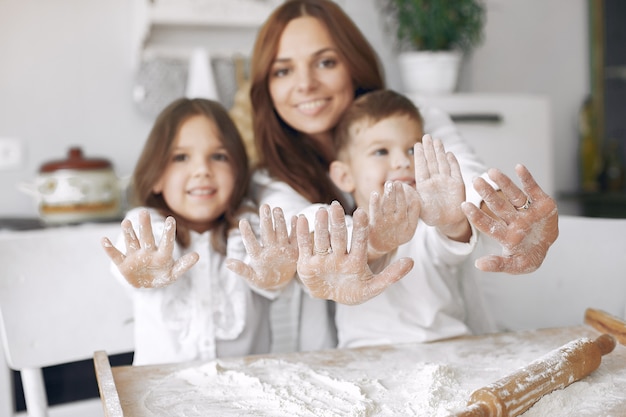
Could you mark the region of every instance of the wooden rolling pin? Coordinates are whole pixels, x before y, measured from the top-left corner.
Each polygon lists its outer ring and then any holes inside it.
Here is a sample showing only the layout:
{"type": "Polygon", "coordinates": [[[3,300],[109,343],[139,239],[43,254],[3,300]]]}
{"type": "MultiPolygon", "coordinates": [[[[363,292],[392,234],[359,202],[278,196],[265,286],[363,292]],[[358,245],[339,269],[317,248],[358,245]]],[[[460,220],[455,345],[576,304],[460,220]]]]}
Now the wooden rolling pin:
{"type": "Polygon", "coordinates": [[[602,356],[610,352],[615,348],[616,342],[610,334],[603,334],[594,341],[585,337],[572,341],[536,360],[512,374],[497,381],[472,393],[466,409],[451,417],[516,417],[528,409],[544,395],[554,390],[563,388],[583,378],[599,367],[602,356]]]}
{"type": "Polygon", "coordinates": [[[626,322],[602,310],[588,308],[585,312],[584,322],[602,333],[607,333],[615,337],[622,345],[626,345],[626,322]]]}

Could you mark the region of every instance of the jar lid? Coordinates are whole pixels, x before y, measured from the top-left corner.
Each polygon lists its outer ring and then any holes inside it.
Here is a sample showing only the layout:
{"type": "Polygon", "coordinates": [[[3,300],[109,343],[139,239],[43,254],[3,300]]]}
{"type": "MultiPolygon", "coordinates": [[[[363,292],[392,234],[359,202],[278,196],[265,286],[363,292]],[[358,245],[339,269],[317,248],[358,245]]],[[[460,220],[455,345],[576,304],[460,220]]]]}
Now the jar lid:
{"type": "Polygon", "coordinates": [[[63,160],[50,161],[42,165],[40,169],[40,173],[47,173],[63,169],[82,170],[91,170],[112,168],[112,164],[108,160],[100,158],[91,158],[87,159],[83,157],[82,149],[79,147],[71,147],[68,152],[67,159],[63,160]]]}

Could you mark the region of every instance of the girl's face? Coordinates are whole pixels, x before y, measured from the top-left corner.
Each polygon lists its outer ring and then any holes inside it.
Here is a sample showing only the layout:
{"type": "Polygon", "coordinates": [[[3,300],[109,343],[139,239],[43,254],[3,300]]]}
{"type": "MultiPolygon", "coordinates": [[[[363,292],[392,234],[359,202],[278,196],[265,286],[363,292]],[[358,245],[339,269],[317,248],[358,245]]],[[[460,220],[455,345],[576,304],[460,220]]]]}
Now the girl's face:
{"type": "Polygon", "coordinates": [[[210,229],[214,221],[226,211],[235,187],[235,177],[230,160],[230,156],[223,145],[216,124],[205,116],[197,115],[191,117],[182,124],[175,139],[173,151],[162,175],[153,188],[154,193],[162,193],[164,200],[172,211],[189,222],[192,230],[201,233],[210,229]]]}
{"type": "Polygon", "coordinates": [[[289,21],[281,36],[276,57],[269,74],[269,90],[275,109],[283,120],[293,128],[309,135],[328,146],[331,144],[331,131],[336,125],[340,117],[354,99],[354,89],[350,74],[327,28],[318,19],[311,17],[301,17],[289,21]]]}

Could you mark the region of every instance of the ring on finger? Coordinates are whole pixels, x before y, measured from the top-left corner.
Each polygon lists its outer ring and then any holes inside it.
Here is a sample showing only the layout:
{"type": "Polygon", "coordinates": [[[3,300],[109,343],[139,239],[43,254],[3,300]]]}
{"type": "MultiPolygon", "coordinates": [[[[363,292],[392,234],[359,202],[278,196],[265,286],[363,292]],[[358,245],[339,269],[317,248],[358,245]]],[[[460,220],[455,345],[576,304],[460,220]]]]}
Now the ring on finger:
{"type": "Polygon", "coordinates": [[[321,250],[316,247],[314,251],[316,255],[324,256],[332,253],[332,248],[328,247],[328,248],[324,250],[321,250]]]}
{"type": "Polygon", "coordinates": [[[516,210],[520,211],[523,210],[527,210],[531,204],[531,202],[529,198],[527,196],[525,203],[521,206],[518,207],[514,206],[516,210]]]}

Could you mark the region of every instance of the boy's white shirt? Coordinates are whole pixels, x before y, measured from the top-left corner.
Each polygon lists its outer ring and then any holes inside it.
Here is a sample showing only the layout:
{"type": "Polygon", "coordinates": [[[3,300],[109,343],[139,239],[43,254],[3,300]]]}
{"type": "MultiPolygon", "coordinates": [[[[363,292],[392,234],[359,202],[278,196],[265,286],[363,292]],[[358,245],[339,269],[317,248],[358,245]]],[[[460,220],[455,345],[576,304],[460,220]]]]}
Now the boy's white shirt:
{"type": "MultiPolygon", "coordinates": [[[[446,150],[453,153],[459,162],[466,189],[466,201],[479,205],[483,198],[474,189],[472,185],[473,179],[480,176],[493,184],[488,178],[486,173],[487,169],[482,160],[476,155],[471,147],[460,135],[455,125],[446,113],[436,108],[419,106],[424,123],[424,132],[442,141],[446,150]]],[[[309,226],[314,225],[314,214],[317,209],[311,209],[311,203],[286,183],[271,178],[265,170],[257,170],[253,175],[250,191],[252,199],[258,204],[268,204],[271,208],[278,207],[282,209],[289,227],[291,216],[308,213],[309,226]]],[[[300,350],[314,350],[334,347],[334,328],[327,309],[328,302],[324,300],[314,299],[305,293],[301,298],[302,304],[298,326],[300,330],[299,340],[300,350]]],[[[478,323],[486,314],[480,306],[476,307],[472,304],[475,311],[470,313],[478,323]]],[[[470,283],[470,287],[475,287],[470,283]]]]}
{"type": "MultiPolygon", "coordinates": [[[[185,249],[176,244],[173,255],[175,260],[187,253],[195,251],[200,255],[199,261],[175,282],[163,288],[136,289],[129,284],[112,262],[111,269],[117,278],[129,291],[133,299],[135,324],[135,352],[133,364],[137,365],[213,359],[217,356],[239,356],[257,353],[267,353],[271,345],[269,314],[270,299],[276,297],[278,293],[251,288],[243,278],[227,269],[224,262],[227,257],[249,262],[238,228],[229,234],[226,257],[212,250],[210,242],[211,232],[199,233],[191,232],[191,244],[185,249]]],[[[158,246],[164,228],[164,217],[153,209],[149,209],[155,240],[158,246]]],[[[138,224],[138,214],[143,208],[136,208],[129,211],[126,216],[136,228],[138,224]]],[[[125,242],[121,234],[115,243],[118,249],[125,253],[125,242]]],[[[247,218],[254,225],[258,225],[258,215],[251,213],[247,218]]]]}

